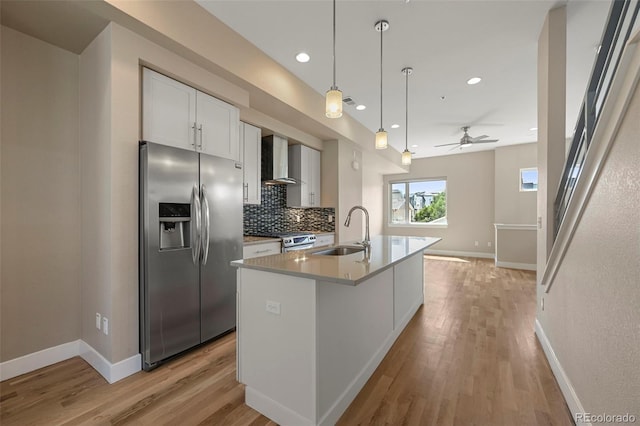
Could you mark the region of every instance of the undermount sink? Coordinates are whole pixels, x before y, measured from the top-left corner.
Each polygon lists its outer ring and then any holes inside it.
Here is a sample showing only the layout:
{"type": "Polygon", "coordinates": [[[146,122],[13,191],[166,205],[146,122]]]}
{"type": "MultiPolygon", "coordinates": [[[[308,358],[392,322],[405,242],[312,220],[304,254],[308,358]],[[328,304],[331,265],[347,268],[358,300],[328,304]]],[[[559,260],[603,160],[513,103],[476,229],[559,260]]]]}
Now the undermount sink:
{"type": "Polygon", "coordinates": [[[364,251],[364,247],[354,246],[337,246],[313,252],[312,254],[317,255],[342,256],[360,252],[364,251]]]}

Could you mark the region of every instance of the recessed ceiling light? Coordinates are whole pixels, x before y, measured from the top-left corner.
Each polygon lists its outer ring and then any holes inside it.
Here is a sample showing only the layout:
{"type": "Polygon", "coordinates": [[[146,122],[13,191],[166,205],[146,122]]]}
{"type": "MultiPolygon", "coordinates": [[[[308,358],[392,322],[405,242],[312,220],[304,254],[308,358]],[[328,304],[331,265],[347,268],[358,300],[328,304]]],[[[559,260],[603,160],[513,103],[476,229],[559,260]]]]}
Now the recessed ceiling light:
{"type": "Polygon", "coordinates": [[[305,63],[309,61],[310,60],[310,56],[306,53],[305,52],[301,52],[296,55],[296,60],[301,63],[305,63]]]}
{"type": "Polygon", "coordinates": [[[410,146],[413,148],[417,148],[419,146],[416,144],[410,146]]]}
{"type": "Polygon", "coordinates": [[[440,100],[443,100],[443,102],[446,98],[444,95],[442,96],[440,96],[440,100]]]}
{"type": "Polygon", "coordinates": [[[362,104],[360,104],[356,106],[356,109],[360,111],[363,110],[367,109],[366,108],[366,106],[362,104]]]}
{"type": "Polygon", "coordinates": [[[537,127],[533,127],[528,130],[530,131],[536,131],[539,129],[537,127]]]}
{"type": "Polygon", "coordinates": [[[473,77],[468,80],[467,79],[467,84],[472,85],[474,85],[478,83],[482,80],[480,77],[473,77]]]}
{"type": "Polygon", "coordinates": [[[392,124],[391,127],[392,129],[396,129],[400,127],[399,124],[392,124]]]}

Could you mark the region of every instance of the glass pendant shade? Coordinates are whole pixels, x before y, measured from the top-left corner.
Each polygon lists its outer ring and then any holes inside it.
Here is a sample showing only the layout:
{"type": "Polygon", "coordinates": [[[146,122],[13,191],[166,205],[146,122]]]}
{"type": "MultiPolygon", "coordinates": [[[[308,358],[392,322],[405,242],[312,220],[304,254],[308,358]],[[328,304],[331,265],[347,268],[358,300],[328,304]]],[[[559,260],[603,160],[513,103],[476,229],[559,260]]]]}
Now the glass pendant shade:
{"type": "Polygon", "coordinates": [[[335,87],[333,87],[326,92],[326,117],[331,118],[340,118],[342,115],[342,102],[343,104],[342,92],[335,87]]]}
{"type": "Polygon", "coordinates": [[[388,146],[388,142],[387,133],[384,129],[380,128],[376,133],[375,138],[375,148],[378,149],[386,149],[388,146]]]}
{"type": "Polygon", "coordinates": [[[402,152],[402,156],[401,159],[402,165],[410,165],[412,160],[412,156],[411,152],[407,149],[406,149],[402,152]]]}

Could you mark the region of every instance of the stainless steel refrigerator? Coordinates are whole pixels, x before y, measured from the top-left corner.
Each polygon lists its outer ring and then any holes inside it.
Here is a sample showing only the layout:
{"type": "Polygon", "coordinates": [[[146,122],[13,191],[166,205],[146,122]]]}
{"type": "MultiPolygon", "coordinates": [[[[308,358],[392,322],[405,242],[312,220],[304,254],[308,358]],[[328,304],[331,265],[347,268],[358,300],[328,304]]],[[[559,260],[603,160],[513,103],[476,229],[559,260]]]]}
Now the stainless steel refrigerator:
{"type": "Polygon", "coordinates": [[[139,212],[140,312],[140,343],[144,370],[155,368],[158,363],[197,345],[234,329],[236,322],[236,274],[229,261],[242,258],[242,165],[234,161],[191,151],[147,142],[140,142],[139,212]]]}

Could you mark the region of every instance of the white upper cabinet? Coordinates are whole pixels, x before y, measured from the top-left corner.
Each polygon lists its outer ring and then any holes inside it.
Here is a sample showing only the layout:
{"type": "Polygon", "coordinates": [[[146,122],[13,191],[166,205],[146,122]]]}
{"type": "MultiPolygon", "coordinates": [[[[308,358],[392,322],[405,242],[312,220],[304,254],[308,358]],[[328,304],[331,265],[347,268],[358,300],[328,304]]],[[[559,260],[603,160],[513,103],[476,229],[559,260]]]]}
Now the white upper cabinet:
{"type": "Polygon", "coordinates": [[[261,129],[246,123],[240,122],[240,129],[241,151],[241,160],[243,163],[243,175],[244,179],[243,198],[245,204],[261,204],[261,129]]]}
{"type": "Polygon", "coordinates": [[[239,161],[239,112],[237,108],[184,84],[149,69],[143,67],[143,140],[188,149],[194,149],[200,152],[239,161]]]}
{"type": "Polygon", "coordinates": [[[289,147],[289,175],[296,180],[296,184],[287,185],[287,206],[292,207],[319,207],[321,204],[321,174],[320,162],[321,152],[302,145],[293,145],[289,147]]]}
{"type": "Polygon", "coordinates": [[[143,140],[188,149],[195,149],[196,89],[143,67],[143,140]]]}

